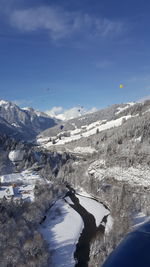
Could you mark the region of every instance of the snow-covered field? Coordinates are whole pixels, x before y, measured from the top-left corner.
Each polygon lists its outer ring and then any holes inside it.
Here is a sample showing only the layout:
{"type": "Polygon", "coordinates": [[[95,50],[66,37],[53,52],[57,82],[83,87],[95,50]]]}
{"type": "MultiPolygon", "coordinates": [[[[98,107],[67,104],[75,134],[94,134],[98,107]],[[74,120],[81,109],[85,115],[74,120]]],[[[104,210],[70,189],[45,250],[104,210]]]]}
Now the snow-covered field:
{"type": "Polygon", "coordinates": [[[45,221],[40,229],[40,231],[44,238],[47,242],[49,246],[49,250],[51,251],[52,262],[51,266],[56,267],[74,267],[75,263],[74,256],[74,254],[79,237],[82,231],[84,226],[83,221],[79,214],[73,209],[64,200],[60,199],[54,205],[50,210],[45,221]]]}

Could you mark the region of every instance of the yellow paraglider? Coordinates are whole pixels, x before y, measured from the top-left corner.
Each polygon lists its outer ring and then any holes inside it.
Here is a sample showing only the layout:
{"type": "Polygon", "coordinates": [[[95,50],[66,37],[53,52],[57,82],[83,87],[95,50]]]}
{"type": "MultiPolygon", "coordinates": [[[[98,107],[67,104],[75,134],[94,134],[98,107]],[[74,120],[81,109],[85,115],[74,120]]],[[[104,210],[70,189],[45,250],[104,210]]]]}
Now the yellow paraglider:
{"type": "Polygon", "coordinates": [[[120,88],[123,88],[123,84],[120,84],[120,88]]]}

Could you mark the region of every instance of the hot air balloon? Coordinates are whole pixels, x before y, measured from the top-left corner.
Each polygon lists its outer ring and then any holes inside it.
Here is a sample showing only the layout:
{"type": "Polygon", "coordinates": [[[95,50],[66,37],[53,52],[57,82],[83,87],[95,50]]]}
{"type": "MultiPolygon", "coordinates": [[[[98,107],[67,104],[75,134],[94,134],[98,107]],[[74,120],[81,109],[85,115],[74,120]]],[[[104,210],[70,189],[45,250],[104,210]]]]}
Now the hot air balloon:
{"type": "Polygon", "coordinates": [[[79,105],[79,107],[78,112],[82,112],[81,111],[83,108],[84,107],[79,105]]]}
{"type": "Polygon", "coordinates": [[[121,90],[123,88],[123,84],[120,84],[119,88],[120,86],[121,90]]]}

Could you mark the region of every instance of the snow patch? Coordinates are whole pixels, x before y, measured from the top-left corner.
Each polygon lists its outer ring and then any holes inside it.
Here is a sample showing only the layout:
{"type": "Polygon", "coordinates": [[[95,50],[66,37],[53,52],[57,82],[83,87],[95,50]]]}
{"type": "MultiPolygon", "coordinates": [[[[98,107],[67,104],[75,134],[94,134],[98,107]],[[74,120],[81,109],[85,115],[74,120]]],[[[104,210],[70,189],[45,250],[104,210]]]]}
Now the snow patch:
{"type": "Polygon", "coordinates": [[[147,114],[145,113],[150,112],[150,109],[149,109],[144,112],[143,113],[143,114],[147,114]]]}
{"type": "Polygon", "coordinates": [[[108,215],[110,212],[109,210],[104,207],[104,205],[93,199],[78,195],[77,196],[78,200],[79,199],[81,205],[90,213],[94,216],[96,223],[97,228],[100,224],[104,216],[108,215]]]}
{"type": "Polygon", "coordinates": [[[12,162],[21,161],[23,160],[25,153],[25,151],[21,150],[14,150],[10,152],[8,156],[9,158],[12,162]]]}
{"type": "Polygon", "coordinates": [[[117,110],[119,110],[115,113],[118,114],[132,106],[136,104],[133,102],[129,102],[131,103],[126,103],[128,104],[124,107],[118,107],[117,110]]]}
{"type": "Polygon", "coordinates": [[[82,154],[87,153],[91,154],[95,152],[96,152],[95,148],[93,148],[89,146],[90,147],[78,147],[74,148],[74,152],[77,153],[81,153],[82,154]]]}
{"type": "Polygon", "coordinates": [[[113,226],[113,219],[111,215],[108,215],[107,220],[107,222],[105,228],[105,234],[109,234],[109,233],[111,230],[113,226]]]}
{"type": "Polygon", "coordinates": [[[20,128],[22,126],[19,126],[19,125],[15,123],[11,123],[11,125],[15,127],[20,128]]]}
{"type": "Polygon", "coordinates": [[[139,137],[134,139],[136,143],[137,142],[141,142],[142,137],[141,136],[139,137]]]}

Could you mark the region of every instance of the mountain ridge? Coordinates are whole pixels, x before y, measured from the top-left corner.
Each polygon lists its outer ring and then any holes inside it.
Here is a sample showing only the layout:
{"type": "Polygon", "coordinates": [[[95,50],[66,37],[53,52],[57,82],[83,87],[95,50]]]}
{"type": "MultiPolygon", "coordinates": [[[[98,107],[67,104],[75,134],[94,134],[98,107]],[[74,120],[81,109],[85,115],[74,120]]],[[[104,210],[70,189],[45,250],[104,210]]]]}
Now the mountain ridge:
{"type": "Polygon", "coordinates": [[[56,120],[52,118],[43,112],[41,112],[37,111],[32,108],[21,108],[15,104],[11,102],[0,100],[0,123],[1,129],[0,131],[9,135],[13,137],[27,140],[35,138],[37,134],[38,134],[42,131],[57,124],[56,120]]]}

